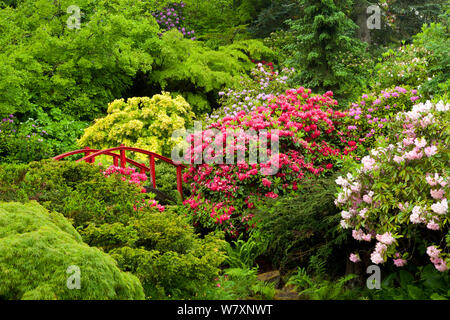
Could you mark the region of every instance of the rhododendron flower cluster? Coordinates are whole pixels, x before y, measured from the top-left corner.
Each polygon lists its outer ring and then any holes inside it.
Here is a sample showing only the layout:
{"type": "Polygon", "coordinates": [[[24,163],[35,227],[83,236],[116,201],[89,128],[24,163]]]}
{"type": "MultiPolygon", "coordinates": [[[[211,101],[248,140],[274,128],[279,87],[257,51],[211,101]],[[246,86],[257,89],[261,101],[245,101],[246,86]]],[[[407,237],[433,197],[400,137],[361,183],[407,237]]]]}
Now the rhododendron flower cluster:
{"type": "MultiPolygon", "coordinates": [[[[389,127],[388,134],[378,139],[374,149],[358,163],[354,163],[353,168],[345,177],[339,177],[335,182],[341,187],[334,203],[343,208],[342,214],[341,227],[345,229],[350,228],[355,239],[369,241],[376,240],[377,242],[370,256],[372,263],[379,264],[385,263],[389,258],[393,258],[393,263],[398,267],[404,266],[410,256],[409,250],[417,246],[414,242],[423,242],[425,246],[448,233],[449,217],[448,211],[449,173],[448,167],[449,159],[448,146],[450,135],[448,128],[449,118],[449,104],[427,102],[413,106],[411,111],[398,113],[389,127]]],[[[427,253],[438,271],[446,271],[450,262],[447,243],[444,248],[439,249],[435,246],[428,246],[427,253]]],[[[352,256],[352,261],[357,259],[352,256]]]]}
{"type": "Polygon", "coordinates": [[[362,138],[367,146],[372,146],[378,136],[386,133],[387,125],[392,120],[389,115],[402,111],[410,111],[414,102],[420,99],[416,89],[409,89],[398,86],[392,89],[383,90],[379,93],[364,94],[359,101],[352,103],[349,109],[345,111],[349,117],[343,118],[343,125],[350,131],[349,135],[356,141],[362,138]]]}
{"type": "MultiPolygon", "coordinates": [[[[147,180],[147,176],[145,173],[141,173],[137,172],[135,168],[129,167],[124,168],[112,165],[102,172],[104,176],[108,177],[115,174],[121,175],[122,182],[123,181],[127,181],[131,183],[135,184],[139,186],[144,182],[147,180]]],[[[141,192],[146,192],[145,188],[141,188],[141,192]]]]}
{"type": "MultiPolygon", "coordinates": [[[[234,235],[248,227],[245,223],[250,221],[251,209],[254,205],[252,197],[276,198],[280,195],[297,190],[299,182],[306,176],[317,176],[333,168],[333,162],[357,149],[357,144],[348,144],[345,133],[336,130],[335,122],[344,117],[344,113],[332,109],[338,104],[332,97],[332,92],[314,96],[309,89],[300,88],[288,90],[284,94],[270,100],[266,107],[261,106],[248,113],[241,111],[235,116],[226,117],[212,124],[204,131],[190,135],[187,140],[191,145],[187,158],[193,163],[183,176],[185,182],[190,184],[193,195],[184,202],[191,209],[194,220],[210,227],[217,225],[234,235]],[[272,149],[267,149],[267,162],[251,163],[249,159],[249,146],[256,137],[249,134],[252,130],[256,132],[267,130],[267,137],[271,139],[275,137],[279,145],[279,153],[272,153],[272,149]],[[238,162],[233,164],[226,163],[226,155],[230,151],[238,153],[238,162]],[[239,134],[234,137],[231,144],[225,139],[230,130],[238,130],[239,134]],[[207,160],[215,160],[207,163],[194,164],[199,157],[206,154],[207,160]],[[216,154],[207,150],[215,145],[223,146],[225,142],[225,146],[216,154]],[[213,129],[222,134],[213,138],[210,133],[213,129]],[[269,170],[273,165],[277,167],[275,174],[271,175],[269,170]],[[245,144],[239,148],[238,140],[244,140],[245,144]],[[191,143],[199,139],[203,143],[196,145],[191,143]],[[239,160],[239,153],[246,156],[239,160]]],[[[256,141],[257,146],[261,152],[261,145],[256,141]]]]}
{"type": "Polygon", "coordinates": [[[141,211],[146,207],[155,208],[162,212],[165,210],[165,207],[159,204],[156,200],[150,199],[143,199],[141,200],[143,201],[139,202],[133,206],[134,211],[141,211]]]}
{"type": "Polygon", "coordinates": [[[238,89],[230,88],[219,93],[221,107],[215,110],[211,115],[207,115],[206,122],[210,124],[221,118],[229,116],[236,116],[238,112],[243,111],[248,112],[253,111],[260,106],[267,106],[268,101],[272,98],[284,92],[288,89],[287,80],[294,74],[294,69],[283,68],[280,72],[274,70],[272,63],[258,63],[256,67],[251,71],[251,80],[242,80],[238,89]],[[265,65],[269,66],[268,69],[265,65]]]}
{"type": "Polygon", "coordinates": [[[185,6],[185,3],[181,1],[180,3],[175,2],[163,8],[159,11],[152,13],[152,15],[156,20],[162,30],[167,31],[173,29],[177,29],[184,36],[191,37],[191,40],[195,40],[194,34],[194,30],[189,30],[184,27],[184,23],[185,19],[182,15],[182,10],[185,6]]]}

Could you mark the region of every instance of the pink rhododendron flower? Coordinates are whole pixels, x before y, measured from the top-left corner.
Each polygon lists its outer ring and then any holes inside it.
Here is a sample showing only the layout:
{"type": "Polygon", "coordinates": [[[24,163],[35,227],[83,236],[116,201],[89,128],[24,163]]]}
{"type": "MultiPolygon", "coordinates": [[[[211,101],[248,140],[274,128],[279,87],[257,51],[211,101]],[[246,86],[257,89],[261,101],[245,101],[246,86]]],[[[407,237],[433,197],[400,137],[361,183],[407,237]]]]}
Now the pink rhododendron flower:
{"type": "Polygon", "coordinates": [[[442,189],[437,189],[439,190],[433,189],[429,191],[431,192],[430,193],[432,197],[433,198],[437,200],[438,200],[442,199],[445,193],[446,192],[442,189]]]}
{"type": "Polygon", "coordinates": [[[395,240],[389,232],[387,232],[381,235],[377,234],[376,237],[376,239],[382,243],[387,245],[391,245],[395,240]]]}
{"type": "Polygon", "coordinates": [[[351,218],[352,216],[349,212],[344,210],[344,211],[341,212],[341,216],[343,219],[347,219],[347,220],[351,218]]]}
{"type": "Polygon", "coordinates": [[[371,261],[375,264],[380,264],[385,262],[383,257],[381,253],[374,251],[371,255],[371,261]]]}
{"type": "Polygon", "coordinates": [[[368,195],[364,195],[363,197],[363,201],[369,204],[372,203],[372,197],[368,195]]]}
{"type": "Polygon", "coordinates": [[[437,154],[437,147],[433,145],[433,146],[426,147],[424,151],[427,157],[430,157],[436,154],[437,154]]]}
{"type": "Polygon", "coordinates": [[[356,263],[361,261],[359,255],[357,254],[351,253],[349,259],[351,262],[356,263]]]}
{"type": "Polygon", "coordinates": [[[375,159],[374,159],[369,156],[366,156],[362,158],[361,161],[363,165],[363,171],[368,172],[366,171],[376,170],[377,168],[375,159]]]}
{"type": "Polygon", "coordinates": [[[442,215],[447,213],[448,211],[448,203],[446,198],[445,198],[441,200],[441,202],[436,203],[432,205],[431,204],[431,209],[436,213],[442,215]]]}
{"type": "Polygon", "coordinates": [[[427,224],[427,228],[431,230],[435,230],[435,231],[440,229],[439,225],[433,220],[432,220],[427,224]]]}
{"type": "Polygon", "coordinates": [[[404,160],[404,158],[397,155],[395,155],[393,159],[394,162],[398,163],[402,163],[404,160]]]}
{"type": "Polygon", "coordinates": [[[404,267],[402,266],[406,265],[407,261],[404,259],[394,259],[393,261],[396,266],[399,267],[404,267]]]}
{"type": "Polygon", "coordinates": [[[272,182],[267,179],[268,178],[263,178],[262,180],[262,184],[266,187],[270,187],[272,183],[272,182]]]}
{"type": "Polygon", "coordinates": [[[428,247],[427,248],[426,253],[428,254],[430,258],[437,258],[439,256],[440,252],[441,251],[434,246],[430,246],[428,247]]]}

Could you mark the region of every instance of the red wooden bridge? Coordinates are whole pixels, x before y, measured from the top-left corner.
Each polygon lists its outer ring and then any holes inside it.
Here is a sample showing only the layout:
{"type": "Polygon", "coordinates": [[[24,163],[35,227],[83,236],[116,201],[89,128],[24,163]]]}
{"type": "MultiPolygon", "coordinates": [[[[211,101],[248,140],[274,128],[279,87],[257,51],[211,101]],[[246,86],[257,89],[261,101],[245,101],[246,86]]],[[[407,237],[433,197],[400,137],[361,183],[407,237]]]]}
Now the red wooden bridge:
{"type": "Polygon", "coordinates": [[[131,164],[139,169],[141,174],[142,173],[150,172],[150,175],[153,188],[156,189],[155,159],[159,159],[176,167],[177,189],[183,201],[182,178],[182,169],[186,167],[184,165],[175,163],[170,159],[158,154],[145,150],[122,145],[119,147],[101,150],[86,147],[83,149],[73,151],[62,154],[52,158],[57,161],[73,155],[84,154],[83,158],[77,160],[77,162],[84,161],[88,163],[94,163],[96,157],[103,155],[112,156],[113,160],[114,166],[119,166],[125,168],[127,163],[131,164]],[[147,166],[143,163],[141,163],[126,157],[126,151],[130,151],[147,155],[149,158],[149,165],[147,166]],[[120,153],[115,153],[116,150],[120,153]]]}

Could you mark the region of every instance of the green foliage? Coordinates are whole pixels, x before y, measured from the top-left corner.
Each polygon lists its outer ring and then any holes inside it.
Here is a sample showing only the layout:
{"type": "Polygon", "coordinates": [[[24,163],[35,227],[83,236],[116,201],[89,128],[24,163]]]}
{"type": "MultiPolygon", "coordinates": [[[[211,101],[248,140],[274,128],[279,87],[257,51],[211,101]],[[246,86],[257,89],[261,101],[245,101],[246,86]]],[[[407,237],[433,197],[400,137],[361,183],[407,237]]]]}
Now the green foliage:
{"type": "Polygon", "coordinates": [[[299,268],[297,274],[293,275],[287,283],[294,285],[302,298],[313,300],[344,300],[357,298],[360,290],[345,288],[349,281],[357,277],[356,275],[351,274],[340,278],[334,281],[327,280],[319,278],[313,278],[308,275],[305,269],[299,268]]]}
{"type": "Polygon", "coordinates": [[[133,213],[133,205],[142,200],[145,196],[136,185],[123,181],[116,175],[105,177],[101,172],[101,168],[90,164],[64,161],[51,161],[34,162],[26,166],[2,165],[0,171],[0,190],[5,191],[0,194],[0,200],[16,201],[37,200],[47,209],[58,211],[73,222],[76,227],[85,225],[89,222],[111,222],[127,220],[133,213]]]}
{"type": "Polygon", "coordinates": [[[276,0],[270,2],[270,6],[260,11],[256,19],[252,23],[248,31],[254,36],[261,38],[267,37],[270,34],[279,30],[284,30],[288,27],[285,23],[286,20],[296,18],[300,9],[298,1],[294,0],[276,0]]]}
{"type": "Polygon", "coordinates": [[[289,58],[293,55],[293,50],[288,48],[288,45],[293,43],[295,41],[295,37],[293,33],[289,30],[285,31],[286,30],[280,30],[278,31],[272,32],[269,36],[263,39],[263,43],[272,50],[276,53],[278,61],[284,65],[289,58]]]}
{"type": "Polygon", "coordinates": [[[137,278],[118,269],[115,261],[109,256],[96,248],[92,248],[83,243],[80,236],[65,218],[56,212],[50,213],[42,207],[36,203],[23,204],[15,203],[0,203],[0,271],[0,299],[29,299],[36,300],[59,299],[143,299],[144,295],[142,287],[137,278]],[[69,266],[78,266],[80,271],[80,288],[71,290],[67,286],[71,273],[67,271],[69,266]]]}
{"type": "Polygon", "coordinates": [[[344,250],[347,237],[339,234],[335,225],[339,220],[338,211],[334,204],[334,176],[322,178],[304,181],[297,194],[270,201],[266,200],[264,204],[259,204],[255,218],[260,235],[266,239],[269,244],[265,256],[271,259],[274,266],[280,267],[283,272],[299,265],[316,271],[322,269],[326,265],[329,273],[337,273],[342,265],[334,262],[339,262],[346,258],[344,250]]]}
{"type": "Polygon", "coordinates": [[[368,239],[372,263],[383,264],[391,260],[400,267],[408,263],[418,266],[432,262],[439,271],[446,272],[450,259],[448,248],[449,243],[444,241],[448,232],[449,219],[447,197],[449,190],[448,150],[450,139],[448,127],[450,104],[441,102],[436,104],[428,102],[415,105],[411,111],[397,113],[384,136],[378,138],[374,147],[361,161],[348,161],[347,177],[339,177],[335,182],[341,186],[335,202],[343,209],[341,225],[343,229],[352,229],[353,237],[358,240],[368,239]],[[372,238],[378,240],[374,250],[372,238]],[[436,248],[435,253],[430,253],[431,248],[436,248]]]}
{"type": "Polygon", "coordinates": [[[154,19],[147,16],[148,8],[146,2],[131,0],[96,1],[88,0],[79,0],[76,5],[82,10],[81,25],[79,29],[69,29],[66,23],[72,14],[65,11],[73,2],[64,0],[55,3],[47,0],[32,1],[26,0],[15,8],[0,9],[0,27],[4,33],[0,42],[0,70],[3,76],[0,80],[0,114],[15,113],[32,113],[37,106],[47,111],[57,106],[64,113],[84,119],[92,119],[104,110],[107,103],[121,96],[131,84],[137,71],[150,71],[153,58],[149,52],[156,44],[158,27],[154,19]]]}
{"type": "Polygon", "coordinates": [[[330,0],[326,1],[303,0],[299,1],[302,8],[300,19],[288,22],[295,37],[295,41],[286,47],[293,52],[293,56],[288,60],[288,64],[300,71],[294,81],[303,86],[310,88],[314,91],[319,92],[330,90],[334,92],[336,97],[340,99],[344,97],[348,99],[355,93],[356,89],[364,85],[364,69],[361,63],[365,47],[364,43],[353,37],[354,30],[358,27],[348,17],[348,11],[352,2],[348,0],[330,0]]]}
{"type": "Polygon", "coordinates": [[[261,281],[257,279],[257,268],[230,268],[225,270],[223,274],[217,279],[218,281],[217,287],[214,298],[215,299],[235,300],[240,299],[266,299],[271,300],[274,298],[276,291],[274,287],[274,283],[269,283],[261,281]]]}
{"type": "Polygon", "coordinates": [[[141,281],[148,299],[184,299],[189,298],[200,299],[205,298],[207,290],[213,287],[214,278],[219,274],[219,267],[225,258],[223,253],[224,243],[220,234],[210,234],[201,239],[194,234],[192,226],[188,225],[185,218],[171,211],[159,212],[145,210],[138,213],[126,222],[120,223],[95,225],[91,224],[81,232],[85,241],[91,245],[100,247],[111,254],[118,262],[120,269],[134,273],[141,281]]]}
{"type": "Polygon", "coordinates": [[[163,34],[161,44],[157,53],[153,71],[145,78],[152,91],[145,91],[145,95],[152,95],[162,90],[182,94],[192,106],[194,113],[198,114],[211,111],[210,107],[215,105],[218,92],[224,87],[229,87],[237,83],[241,76],[246,76],[254,66],[249,59],[249,55],[257,59],[274,57],[274,53],[257,40],[238,41],[228,46],[221,46],[214,50],[199,42],[186,39],[177,30],[172,30],[163,34]]]}
{"type": "MultiPolygon", "coordinates": [[[[174,99],[170,97],[169,93],[164,93],[161,95],[156,95],[151,98],[146,97],[138,98],[129,98],[125,103],[124,99],[116,100],[109,104],[108,109],[108,114],[106,117],[96,120],[95,124],[85,130],[84,134],[78,142],[79,146],[84,146],[97,147],[101,149],[110,148],[122,144],[154,152],[163,155],[170,156],[172,148],[178,143],[171,138],[174,131],[191,127],[193,124],[193,119],[194,115],[191,111],[190,105],[180,96],[174,99]]],[[[147,161],[148,157],[142,154],[137,154],[136,158],[142,161],[147,161]]]]}
{"type": "Polygon", "coordinates": [[[412,272],[401,270],[390,273],[381,283],[381,290],[375,290],[371,296],[372,299],[391,300],[446,300],[450,299],[450,280],[448,272],[444,273],[438,271],[431,265],[427,265],[412,272]]]}
{"type": "Polygon", "coordinates": [[[391,49],[384,53],[374,70],[375,77],[372,81],[372,88],[381,89],[397,85],[408,85],[420,88],[420,92],[427,98],[444,94],[448,91],[450,67],[449,49],[450,45],[448,35],[448,24],[436,24],[432,23],[430,26],[424,25],[421,32],[415,36],[413,43],[401,47],[396,50],[391,49]]]}
{"type": "Polygon", "coordinates": [[[232,241],[233,244],[227,243],[227,253],[226,262],[230,268],[240,268],[244,269],[247,268],[249,269],[253,267],[256,258],[257,258],[266,251],[268,244],[267,240],[263,239],[262,238],[258,231],[254,231],[246,242],[242,239],[242,233],[236,241],[232,241]]]}

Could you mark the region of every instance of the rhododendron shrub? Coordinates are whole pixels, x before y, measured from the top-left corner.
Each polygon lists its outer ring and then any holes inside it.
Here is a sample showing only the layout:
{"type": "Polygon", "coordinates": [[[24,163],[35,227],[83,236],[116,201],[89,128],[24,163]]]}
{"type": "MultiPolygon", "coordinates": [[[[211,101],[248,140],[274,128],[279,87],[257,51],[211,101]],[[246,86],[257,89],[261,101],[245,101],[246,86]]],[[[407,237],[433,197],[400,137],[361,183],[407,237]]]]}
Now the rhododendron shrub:
{"type": "MultiPolygon", "coordinates": [[[[141,186],[141,183],[145,182],[147,180],[147,176],[145,173],[141,173],[137,172],[135,168],[129,167],[124,168],[112,165],[102,172],[105,177],[108,177],[114,174],[119,175],[122,181],[127,181],[130,183],[137,184],[135,185],[141,186]]],[[[146,192],[145,188],[141,187],[141,192],[146,192]]]]}
{"type": "Polygon", "coordinates": [[[210,125],[206,130],[189,136],[191,165],[183,176],[185,183],[189,183],[193,194],[184,202],[189,208],[193,221],[209,228],[220,227],[234,236],[252,225],[252,210],[256,204],[254,200],[263,197],[274,198],[298,189],[303,178],[320,175],[332,170],[336,159],[341,159],[343,155],[348,154],[357,148],[357,144],[346,139],[346,132],[336,131],[335,122],[346,115],[333,109],[338,104],[332,97],[332,91],[322,95],[312,95],[309,89],[300,88],[289,90],[270,101],[267,106],[261,106],[248,113],[241,111],[235,116],[226,117],[210,125]],[[267,131],[267,140],[278,143],[279,152],[272,152],[271,146],[267,146],[267,161],[250,161],[252,142],[259,151],[264,150],[264,144],[250,132],[261,133],[267,131]],[[230,150],[233,155],[236,150],[237,161],[233,163],[226,162],[230,150]],[[236,134],[229,142],[224,138],[234,130],[236,134]],[[201,154],[207,155],[204,163],[198,161],[201,154]],[[212,150],[214,145],[224,147],[218,151],[212,150]],[[202,144],[192,145],[197,140],[201,140],[202,144]],[[216,135],[211,134],[215,129],[216,135]],[[246,156],[239,159],[239,155],[246,156]],[[240,145],[243,140],[246,144],[240,145]],[[271,172],[271,168],[277,169],[271,172]]]}
{"type": "Polygon", "coordinates": [[[238,112],[243,111],[248,112],[253,111],[260,106],[266,106],[270,99],[286,91],[289,87],[287,83],[288,79],[293,75],[294,69],[283,68],[280,72],[275,70],[271,62],[258,62],[255,68],[251,72],[251,79],[246,78],[242,78],[237,88],[228,88],[228,90],[219,92],[220,99],[219,100],[221,107],[215,110],[205,118],[208,124],[212,123],[226,116],[236,116],[238,112]]]}
{"type": "MultiPolygon", "coordinates": [[[[450,191],[449,184],[449,155],[448,151],[450,136],[448,125],[450,118],[450,104],[428,102],[415,105],[411,111],[398,113],[391,124],[387,135],[378,139],[374,149],[358,163],[354,163],[347,175],[336,180],[341,189],[334,203],[343,208],[341,226],[345,229],[352,229],[352,237],[358,241],[365,241],[374,246],[370,256],[372,263],[383,264],[391,258],[396,267],[402,267],[412,260],[418,261],[412,254],[421,254],[432,262],[438,271],[446,271],[450,263],[448,244],[444,238],[449,232],[448,196],[450,191]]],[[[360,261],[358,253],[352,253],[349,258],[354,262],[360,261]]]]}
{"type": "Polygon", "coordinates": [[[381,92],[374,92],[369,94],[365,94],[356,102],[352,103],[350,107],[346,112],[349,115],[343,119],[342,124],[349,131],[356,141],[364,142],[364,147],[369,148],[373,146],[377,137],[387,132],[387,126],[396,114],[401,111],[409,111],[414,104],[418,103],[421,98],[416,90],[408,87],[397,87],[391,89],[381,90],[381,92]]]}

